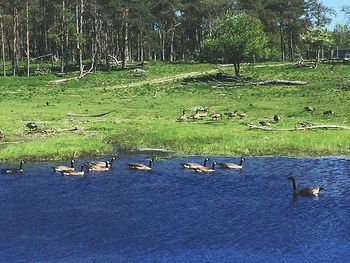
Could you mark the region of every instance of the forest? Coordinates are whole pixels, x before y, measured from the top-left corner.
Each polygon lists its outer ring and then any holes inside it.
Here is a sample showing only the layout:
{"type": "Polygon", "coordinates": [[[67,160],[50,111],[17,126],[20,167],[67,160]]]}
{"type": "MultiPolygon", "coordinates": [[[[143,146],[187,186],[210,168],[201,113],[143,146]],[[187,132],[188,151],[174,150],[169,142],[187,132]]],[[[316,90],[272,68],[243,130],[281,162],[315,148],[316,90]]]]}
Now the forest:
{"type": "MultiPolygon", "coordinates": [[[[248,0],[215,0],[91,0],[17,0],[9,1],[1,0],[0,5],[1,62],[2,75],[25,76],[53,73],[65,73],[78,71],[80,76],[96,70],[108,70],[116,66],[125,68],[129,62],[161,61],[205,61],[209,60],[204,51],[206,40],[211,37],[213,28],[219,19],[229,12],[233,14],[245,13],[260,20],[267,38],[268,51],[258,59],[269,61],[278,61],[297,60],[301,57],[309,58],[311,50],[309,43],[303,40],[303,35],[314,29],[321,30],[331,36],[333,42],[322,50],[322,56],[336,49],[346,49],[350,47],[350,26],[345,24],[337,26],[329,33],[327,27],[335,13],[334,9],[325,6],[320,0],[248,0]]],[[[343,6],[343,12],[350,18],[350,7],[343,6]]]]}

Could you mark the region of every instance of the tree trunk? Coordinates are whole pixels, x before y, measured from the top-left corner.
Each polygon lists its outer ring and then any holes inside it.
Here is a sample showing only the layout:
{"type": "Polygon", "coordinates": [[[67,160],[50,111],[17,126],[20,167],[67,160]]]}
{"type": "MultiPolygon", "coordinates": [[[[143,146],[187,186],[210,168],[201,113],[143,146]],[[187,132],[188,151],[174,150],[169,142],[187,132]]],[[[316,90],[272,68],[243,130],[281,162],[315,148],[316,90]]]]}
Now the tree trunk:
{"type": "Polygon", "coordinates": [[[138,32],[137,37],[137,61],[141,61],[141,50],[140,52],[141,48],[140,39],[140,35],[138,32]]]}
{"type": "Polygon", "coordinates": [[[122,48],[122,68],[126,68],[129,55],[129,51],[128,44],[129,46],[128,39],[128,19],[129,11],[128,7],[125,7],[123,10],[123,26],[122,35],[123,39],[122,48]]]}
{"type": "Polygon", "coordinates": [[[12,64],[12,68],[13,76],[16,76],[18,71],[18,59],[17,42],[18,42],[17,35],[18,35],[17,28],[17,20],[18,12],[17,7],[14,7],[13,10],[13,39],[12,64]]]}
{"type": "Polygon", "coordinates": [[[284,25],[280,24],[280,45],[281,57],[281,61],[284,62],[285,60],[285,51],[284,36],[283,26],[284,25]]]}
{"type": "MultiPolygon", "coordinates": [[[[48,34],[47,25],[45,22],[42,26],[42,28],[44,39],[44,52],[45,54],[48,53],[49,48],[47,47],[49,46],[48,41],[48,34]]],[[[46,17],[47,17],[47,14],[45,6],[43,6],[43,16],[46,17]]],[[[40,55],[40,52],[39,53],[40,55]]]]}
{"type": "Polygon", "coordinates": [[[96,70],[96,61],[98,56],[97,43],[98,39],[97,41],[97,5],[96,0],[94,2],[93,23],[93,41],[91,49],[92,51],[92,56],[91,60],[92,62],[92,66],[95,72],[96,70]]]}
{"type": "Polygon", "coordinates": [[[144,46],[143,35],[143,31],[141,31],[140,38],[140,59],[142,63],[144,60],[144,46]]]}
{"type": "Polygon", "coordinates": [[[175,25],[172,25],[171,31],[170,42],[170,62],[173,62],[174,60],[174,47],[175,31],[175,25]]]}
{"type": "Polygon", "coordinates": [[[210,39],[212,35],[212,22],[210,12],[208,14],[208,32],[209,30],[208,35],[210,39]]]}
{"type": "Polygon", "coordinates": [[[83,55],[81,39],[83,34],[83,24],[82,26],[83,20],[83,11],[84,5],[83,0],[77,0],[76,3],[76,28],[78,40],[77,41],[77,47],[79,68],[80,76],[81,78],[83,75],[83,58],[82,53],[83,55]]]}
{"type": "Polygon", "coordinates": [[[30,45],[29,38],[29,0],[27,0],[26,3],[26,43],[27,67],[27,75],[29,78],[30,74],[30,50],[29,43],[30,45]]]}
{"type": "Polygon", "coordinates": [[[289,29],[288,47],[289,60],[291,60],[291,62],[294,58],[293,42],[293,35],[291,29],[289,29]]]}
{"type": "Polygon", "coordinates": [[[235,75],[236,77],[240,77],[240,63],[238,62],[234,62],[235,75]]]}
{"type": "Polygon", "coordinates": [[[61,71],[59,72],[64,73],[64,64],[65,52],[64,48],[65,38],[65,29],[64,31],[65,23],[65,1],[63,0],[62,3],[62,8],[61,25],[61,41],[60,45],[61,53],[60,63],[61,71]]]}
{"type": "MultiPolygon", "coordinates": [[[[80,5],[79,22],[79,30],[80,36],[82,39],[83,35],[83,20],[84,4],[83,0],[80,0],[80,5]]],[[[84,75],[83,74],[83,53],[82,44],[80,44],[79,55],[79,60],[80,76],[84,75]]]]}
{"type": "Polygon", "coordinates": [[[5,50],[4,33],[2,17],[1,13],[0,16],[0,21],[1,37],[1,50],[2,54],[3,70],[3,76],[6,76],[6,61],[5,50]]]}
{"type": "Polygon", "coordinates": [[[161,60],[164,61],[165,59],[165,30],[161,27],[159,31],[159,34],[161,47],[162,51],[161,49],[161,60]]]}

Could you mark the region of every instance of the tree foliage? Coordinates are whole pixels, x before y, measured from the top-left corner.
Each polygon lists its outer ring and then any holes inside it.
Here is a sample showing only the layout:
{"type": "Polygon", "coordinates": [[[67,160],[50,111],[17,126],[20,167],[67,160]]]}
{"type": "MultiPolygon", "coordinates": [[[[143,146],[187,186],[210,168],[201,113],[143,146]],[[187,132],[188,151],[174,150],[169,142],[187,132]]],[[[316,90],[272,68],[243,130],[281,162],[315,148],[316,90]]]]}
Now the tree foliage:
{"type": "Polygon", "coordinates": [[[242,14],[234,15],[227,13],[223,18],[214,25],[211,37],[207,40],[206,45],[212,55],[222,57],[226,62],[234,64],[236,77],[240,75],[240,64],[245,61],[252,61],[255,56],[257,58],[265,55],[267,42],[263,27],[260,21],[256,18],[243,13],[242,14]]]}
{"type": "Polygon", "coordinates": [[[350,46],[350,26],[338,24],[339,25],[336,25],[332,33],[333,38],[336,46],[340,49],[348,49],[350,46]]]}
{"type": "MultiPolygon", "coordinates": [[[[88,0],[81,1],[61,0],[26,0],[25,2],[17,0],[0,0],[0,19],[1,45],[0,49],[3,68],[7,65],[6,61],[12,60],[12,69],[8,65],[7,74],[22,75],[28,70],[28,61],[43,62],[49,69],[44,72],[57,71],[66,72],[74,70],[79,66],[80,70],[84,68],[105,69],[110,70],[113,66],[122,64],[125,68],[128,61],[161,60],[173,61],[180,60],[197,60],[203,52],[203,47],[206,39],[214,35],[214,24],[228,12],[237,14],[243,13],[260,20],[268,42],[270,59],[293,60],[298,46],[302,44],[300,35],[307,32],[308,28],[323,27],[329,22],[334,11],[323,4],[320,0],[179,0],[88,0]],[[78,13],[75,7],[79,7],[79,2],[83,4],[78,13]],[[27,19],[26,6],[27,1],[29,14],[27,19]],[[30,33],[27,40],[27,29],[30,33]]],[[[252,55],[241,54],[243,60],[251,59],[252,55]]],[[[41,74],[32,67],[30,74],[41,74]]],[[[349,14],[349,9],[344,6],[344,13],[349,14]]]]}
{"type": "Polygon", "coordinates": [[[320,27],[316,27],[318,28],[309,29],[305,34],[301,35],[301,38],[304,42],[309,50],[314,53],[315,59],[316,62],[320,60],[320,51],[324,48],[329,48],[333,46],[334,42],[333,38],[331,34],[320,27]]]}

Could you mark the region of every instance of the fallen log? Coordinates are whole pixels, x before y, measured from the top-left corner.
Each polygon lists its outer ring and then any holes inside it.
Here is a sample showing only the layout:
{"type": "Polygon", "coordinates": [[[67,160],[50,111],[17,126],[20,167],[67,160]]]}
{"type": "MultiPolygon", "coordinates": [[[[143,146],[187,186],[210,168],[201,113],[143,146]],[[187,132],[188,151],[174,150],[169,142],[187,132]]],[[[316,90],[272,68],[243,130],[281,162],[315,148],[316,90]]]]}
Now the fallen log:
{"type": "Polygon", "coordinates": [[[273,128],[262,126],[258,126],[250,124],[247,124],[247,126],[251,129],[257,129],[267,131],[299,131],[312,130],[323,129],[328,130],[335,129],[350,130],[350,127],[346,126],[330,125],[318,125],[301,127],[289,128],[273,128]]]}
{"type": "Polygon", "coordinates": [[[298,81],[282,80],[264,80],[266,81],[262,81],[256,82],[256,85],[263,85],[274,84],[291,85],[305,85],[308,83],[303,81],[298,81]]]}
{"type": "Polygon", "coordinates": [[[96,114],[79,114],[71,113],[67,113],[67,116],[72,117],[101,117],[116,111],[117,110],[111,110],[113,111],[104,112],[106,113],[96,114]]]}
{"type": "Polygon", "coordinates": [[[71,77],[73,78],[68,78],[56,80],[48,81],[49,84],[59,84],[67,82],[71,80],[79,80],[79,77],[71,77]]]}

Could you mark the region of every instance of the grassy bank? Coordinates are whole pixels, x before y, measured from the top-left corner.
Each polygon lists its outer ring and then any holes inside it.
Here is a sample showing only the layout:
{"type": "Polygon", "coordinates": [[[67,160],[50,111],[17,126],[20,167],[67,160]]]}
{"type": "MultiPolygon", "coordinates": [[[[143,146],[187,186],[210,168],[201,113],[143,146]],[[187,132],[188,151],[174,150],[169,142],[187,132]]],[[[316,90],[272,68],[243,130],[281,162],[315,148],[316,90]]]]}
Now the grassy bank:
{"type": "Polygon", "coordinates": [[[79,81],[72,81],[59,85],[48,84],[49,80],[58,79],[54,76],[6,78],[1,77],[0,98],[0,130],[5,131],[5,139],[0,140],[0,160],[27,159],[58,159],[92,154],[111,153],[113,143],[143,147],[151,147],[171,149],[181,154],[226,155],[291,155],[295,156],[344,155],[350,154],[350,130],[283,131],[269,132],[258,130],[249,130],[245,124],[251,123],[256,125],[266,117],[270,119],[275,114],[281,115],[281,121],[270,126],[277,128],[293,128],[297,122],[309,122],[313,124],[324,125],[328,124],[350,126],[350,81],[348,76],[349,66],[338,66],[331,72],[327,65],[322,65],[316,70],[306,68],[300,69],[289,66],[259,67],[243,66],[243,76],[252,80],[275,79],[302,80],[309,82],[304,86],[246,86],[222,85],[202,80],[171,82],[152,84],[154,80],[191,72],[207,72],[213,70],[214,66],[206,64],[169,64],[160,62],[147,64],[142,71],[128,70],[91,74],[79,81]],[[208,117],[203,120],[179,123],[175,120],[184,108],[193,108],[197,106],[210,106],[210,112],[247,111],[248,117],[241,119],[237,118],[214,121],[208,117]],[[111,110],[117,111],[99,118],[79,118],[67,117],[67,113],[93,114],[105,112],[111,110]],[[38,131],[31,131],[25,126],[28,121],[35,121],[38,127],[38,131]],[[317,108],[314,114],[306,113],[303,109],[306,105],[317,108]],[[142,82],[143,86],[128,87],[124,84],[142,82]],[[332,110],[334,114],[324,116],[323,111],[332,110]]]}

